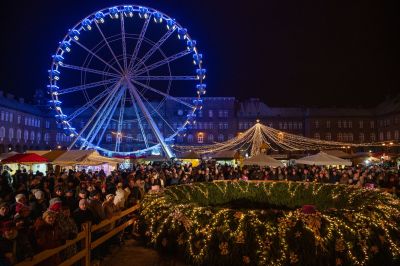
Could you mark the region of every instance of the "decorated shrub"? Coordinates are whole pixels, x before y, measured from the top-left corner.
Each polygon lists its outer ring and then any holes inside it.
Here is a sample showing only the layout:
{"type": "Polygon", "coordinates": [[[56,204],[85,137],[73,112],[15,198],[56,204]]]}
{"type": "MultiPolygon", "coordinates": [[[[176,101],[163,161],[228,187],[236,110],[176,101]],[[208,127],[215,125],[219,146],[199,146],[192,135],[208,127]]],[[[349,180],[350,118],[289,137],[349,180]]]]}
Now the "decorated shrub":
{"type": "Polygon", "coordinates": [[[222,182],[199,183],[169,187],[165,190],[147,195],[141,205],[141,229],[148,243],[162,250],[184,254],[189,262],[196,265],[383,265],[399,265],[400,243],[400,203],[390,195],[374,190],[358,189],[350,186],[312,183],[278,182],[222,182]]]}

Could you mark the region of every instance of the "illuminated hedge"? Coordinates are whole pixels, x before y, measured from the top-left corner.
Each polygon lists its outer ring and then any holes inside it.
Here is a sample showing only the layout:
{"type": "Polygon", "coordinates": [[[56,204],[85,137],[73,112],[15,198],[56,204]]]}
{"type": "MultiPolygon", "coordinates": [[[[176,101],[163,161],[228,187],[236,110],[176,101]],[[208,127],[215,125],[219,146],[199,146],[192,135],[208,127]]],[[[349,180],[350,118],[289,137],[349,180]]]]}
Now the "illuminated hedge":
{"type": "Polygon", "coordinates": [[[141,229],[148,242],[157,248],[171,252],[179,252],[185,254],[190,263],[198,265],[364,265],[399,265],[400,243],[400,202],[390,195],[373,190],[358,189],[351,186],[312,183],[278,182],[215,182],[213,183],[199,183],[169,187],[161,192],[147,195],[142,203],[141,216],[141,229]],[[318,210],[311,214],[304,213],[300,207],[312,204],[318,210]]]}

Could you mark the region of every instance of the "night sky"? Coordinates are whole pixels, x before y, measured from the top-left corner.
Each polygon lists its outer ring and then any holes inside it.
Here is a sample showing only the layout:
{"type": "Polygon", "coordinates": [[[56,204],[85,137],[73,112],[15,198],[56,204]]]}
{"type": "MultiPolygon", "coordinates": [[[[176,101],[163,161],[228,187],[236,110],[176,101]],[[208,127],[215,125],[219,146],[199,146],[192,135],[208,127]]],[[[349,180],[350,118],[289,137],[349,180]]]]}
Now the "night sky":
{"type": "Polygon", "coordinates": [[[400,92],[400,55],[400,8],[399,1],[327,1],[268,1],[264,0],[242,1],[188,0],[148,1],[54,0],[50,1],[9,1],[8,6],[2,5],[1,24],[1,57],[0,89],[27,98],[31,97],[35,89],[47,87],[47,70],[50,66],[51,58],[59,42],[70,27],[92,12],[116,4],[132,4],[145,5],[163,11],[189,30],[190,35],[198,41],[198,46],[204,55],[204,65],[208,72],[208,96],[234,96],[240,98],[259,97],[270,106],[373,106],[386,97],[400,92]]]}

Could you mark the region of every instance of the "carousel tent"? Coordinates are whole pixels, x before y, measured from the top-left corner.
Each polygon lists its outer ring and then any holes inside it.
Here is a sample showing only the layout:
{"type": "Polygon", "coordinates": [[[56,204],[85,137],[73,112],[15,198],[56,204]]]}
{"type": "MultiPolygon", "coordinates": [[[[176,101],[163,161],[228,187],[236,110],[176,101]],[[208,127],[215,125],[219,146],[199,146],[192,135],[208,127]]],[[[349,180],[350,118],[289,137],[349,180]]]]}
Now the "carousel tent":
{"type": "Polygon", "coordinates": [[[277,167],[283,167],[284,165],[283,163],[267,155],[261,153],[250,158],[244,159],[243,164],[246,165],[256,165],[260,166],[277,167]]]}
{"type": "Polygon", "coordinates": [[[341,165],[350,166],[352,165],[351,161],[346,160],[330,155],[327,154],[323,152],[313,155],[309,156],[296,160],[296,164],[315,165],[341,165]]]}
{"type": "Polygon", "coordinates": [[[2,164],[10,164],[14,163],[21,164],[39,164],[48,162],[48,159],[34,153],[26,153],[22,154],[17,154],[7,158],[1,161],[2,164]]]}

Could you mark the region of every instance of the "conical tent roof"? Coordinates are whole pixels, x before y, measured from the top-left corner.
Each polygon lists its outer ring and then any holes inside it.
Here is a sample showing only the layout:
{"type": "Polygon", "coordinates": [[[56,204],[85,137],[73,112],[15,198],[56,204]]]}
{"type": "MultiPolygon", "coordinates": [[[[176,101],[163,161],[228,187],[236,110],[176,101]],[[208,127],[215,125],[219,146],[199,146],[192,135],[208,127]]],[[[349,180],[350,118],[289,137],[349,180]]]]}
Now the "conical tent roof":
{"type": "Polygon", "coordinates": [[[283,163],[265,154],[262,154],[262,153],[246,159],[243,162],[244,165],[256,165],[260,166],[279,167],[283,167],[284,165],[283,163]]]}
{"type": "Polygon", "coordinates": [[[309,156],[296,160],[296,164],[317,165],[340,165],[351,166],[352,162],[348,160],[346,160],[330,155],[327,154],[323,152],[313,155],[309,156]]]}

